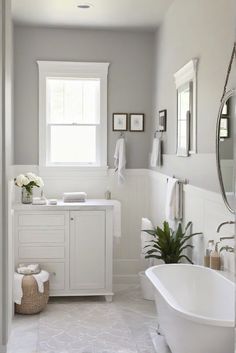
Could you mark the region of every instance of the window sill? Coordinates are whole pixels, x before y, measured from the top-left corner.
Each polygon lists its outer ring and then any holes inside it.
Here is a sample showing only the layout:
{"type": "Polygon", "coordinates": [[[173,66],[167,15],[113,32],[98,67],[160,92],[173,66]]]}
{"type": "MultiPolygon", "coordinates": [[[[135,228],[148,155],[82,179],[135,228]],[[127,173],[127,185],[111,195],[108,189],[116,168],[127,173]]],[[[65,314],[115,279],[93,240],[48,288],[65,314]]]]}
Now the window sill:
{"type": "Polygon", "coordinates": [[[50,166],[39,166],[39,172],[41,176],[46,176],[51,177],[49,176],[56,177],[54,176],[60,177],[69,176],[73,176],[77,177],[87,175],[96,176],[101,175],[99,176],[103,176],[107,175],[108,171],[108,166],[78,166],[64,166],[66,165],[58,166],[52,165],[50,166]]]}

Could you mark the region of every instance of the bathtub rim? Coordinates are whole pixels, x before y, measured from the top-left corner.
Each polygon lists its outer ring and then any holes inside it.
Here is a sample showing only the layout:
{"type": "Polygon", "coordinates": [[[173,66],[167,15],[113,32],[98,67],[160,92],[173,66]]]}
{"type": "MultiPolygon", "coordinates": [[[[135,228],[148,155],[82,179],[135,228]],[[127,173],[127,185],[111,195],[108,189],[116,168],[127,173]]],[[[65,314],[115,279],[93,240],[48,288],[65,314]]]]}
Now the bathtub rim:
{"type": "Polygon", "coordinates": [[[180,305],[176,303],[174,298],[164,286],[155,274],[153,270],[159,267],[168,267],[172,266],[174,267],[179,266],[184,267],[188,267],[192,266],[203,269],[206,271],[211,272],[213,271],[214,275],[220,277],[224,279],[224,281],[229,282],[234,288],[235,293],[235,286],[234,282],[228,279],[220,273],[216,271],[206,267],[198,265],[184,264],[159,264],[161,265],[156,265],[149,268],[145,271],[146,276],[147,276],[154,286],[155,288],[172,309],[174,310],[177,315],[189,320],[205,325],[209,325],[234,328],[235,326],[235,320],[223,320],[217,319],[202,315],[195,314],[189,311],[184,310],[180,305]]]}

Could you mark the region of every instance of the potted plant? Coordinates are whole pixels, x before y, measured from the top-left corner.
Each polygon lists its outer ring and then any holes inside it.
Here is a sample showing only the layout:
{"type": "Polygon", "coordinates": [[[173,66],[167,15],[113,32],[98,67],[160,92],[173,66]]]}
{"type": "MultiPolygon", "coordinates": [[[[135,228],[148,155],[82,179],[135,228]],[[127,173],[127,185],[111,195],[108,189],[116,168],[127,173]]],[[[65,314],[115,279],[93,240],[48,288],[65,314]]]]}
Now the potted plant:
{"type": "Polygon", "coordinates": [[[22,174],[19,175],[14,179],[15,185],[22,188],[21,199],[22,203],[27,204],[28,204],[32,203],[33,197],[33,188],[36,187],[43,187],[44,185],[42,178],[38,176],[33,173],[29,172],[24,175],[22,174]]]}
{"type": "Polygon", "coordinates": [[[145,256],[146,259],[152,258],[160,260],[167,264],[174,263],[179,263],[183,259],[187,260],[190,263],[192,263],[188,256],[183,253],[187,248],[193,248],[193,245],[187,244],[187,241],[196,235],[199,235],[203,233],[198,233],[188,234],[188,230],[189,230],[193,222],[189,222],[183,232],[181,223],[179,224],[177,230],[173,231],[169,226],[168,222],[165,221],[163,224],[163,230],[159,227],[153,230],[145,230],[145,232],[153,236],[153,240],[149,241],[149,245],[145,246],[147,250],[145,256]]]}

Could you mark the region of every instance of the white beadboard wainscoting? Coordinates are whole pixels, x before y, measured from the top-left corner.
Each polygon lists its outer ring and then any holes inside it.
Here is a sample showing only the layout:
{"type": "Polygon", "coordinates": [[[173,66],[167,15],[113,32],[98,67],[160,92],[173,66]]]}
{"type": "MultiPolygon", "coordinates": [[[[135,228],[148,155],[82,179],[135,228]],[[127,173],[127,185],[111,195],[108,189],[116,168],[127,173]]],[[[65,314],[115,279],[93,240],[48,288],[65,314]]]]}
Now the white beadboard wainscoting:
{"type": "MultiPolygon", "coordinates": [[[[183,208],[184,222],[193,221],[193,232],[202,232],[204,236],[195,236],[192,240],[194,246],[193,255],[193,260],[195,264],[203,265],[204,253],[207,246],[208,240],[213,239],[217,242],[221,236],[229,236],[234,234],[234,227],[231,225],[224,226],[218,235],[216,231],[217,227],[220,223],[225,221],[234,220],[234,216],[228,212],[220,194],[196,187],[190,184],[185,184],[183,190],[183,208]]],[[[161,224],[165,219],[165,197],[167,185],[167,180],[168,176],[154,171],[149,171],[149,191],[150,213],[150,217],[154,224],[161,224]]]]}
{"type": "MultiPolygon", "coordinates": [[[[113,169],[96,171],[92,169],[81,172],[74,169],[57,171],[59,169],[39,170],[39,166],[24,165],[12,167],[12,177],[25,172],[31,171],[41,176],[45,183],[44,191],[47,198],[61,198],[63,192],[70,191],[84,191],[88,194],[88,198],[104,198],[105,191],[109,188],[112,194],[112,198],[121,201],[122,205],[122,236],[120,240],[114,240],[114,284],[118,286],[137,283],[138,279],[137,275],[139,271],[145,268],[145,261],[141,259],[140,231],[141,221],[141,217],[149,217],[155,225],[160,225],[165,219],[165,199],[168,175],[146,169],[130,169],[126,171],[126,183],[120,187],[117,182],[117,176],[113,169]]],[[[193,221],[193,231],[203,231],[203,237],[196,237],[193,241],[195,246],[193,254],[194,263],[203,264],[204,250],[209,239],[218,239],[216,229],[219,223],[233,218],[224,205],[220,194],[208,191],[188,184],[184,186],[184,217],[185,221],[193,221]]],[[[234,230],[232,226],[228,226],[222,229],[221,235],[232,235],[234,230]]],[[[15,199],[20,200],[20,189],[15,187],[15,199]]]]}

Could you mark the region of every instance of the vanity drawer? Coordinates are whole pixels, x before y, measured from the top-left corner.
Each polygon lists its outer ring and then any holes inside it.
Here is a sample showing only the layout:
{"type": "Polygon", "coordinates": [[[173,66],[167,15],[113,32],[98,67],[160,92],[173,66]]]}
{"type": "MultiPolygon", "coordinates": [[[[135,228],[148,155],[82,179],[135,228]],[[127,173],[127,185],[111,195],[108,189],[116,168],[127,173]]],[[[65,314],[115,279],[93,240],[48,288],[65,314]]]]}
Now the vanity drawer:
{"type": "Polygon", "coordinates": [[[64,247],[56,246],[50,246],[20,246],[18,252],[19,250],[18,257],[24,259],[64,259],[65,257],[65,249],[64,247]]]}
{"type": "Polygon", "coordinates": [[[27,214],[23,213],[25,214],[19,214],[18,217],[18,226],[43,226],[64,226],[65,224],[65,215],[63,214],[47,214],[43,213],[37,214],[27,214]]]}
{"type": "Polygon", "coordinates": [[[62,229],[42,229],[36,228],[38,229],[22,229],[18,230],[18,237],[19,243],[64,243],[65,241],[65,231],[62,229]]]}
{"type": "Polygon", "coordinates": [[[40,263],[41,268],[46,271],[49,272],[50,276],[50,290],[64,290],[65,288],[65,264],[63,263],[40,263]]]}
{"type": "MultiPolygon", "coordinates": [[[[65,265],[64,263],[54,262],[56,263],[44,262],[40,262],[40,265],[41,269],[46,271],[49,272],[50,276],[49,278],[50,284],[50,291],[53,290],[64,290],[65,288],[65,265]]],[[[31,263],[26,261],[24,263],[29,264],[31,263]]]]}

